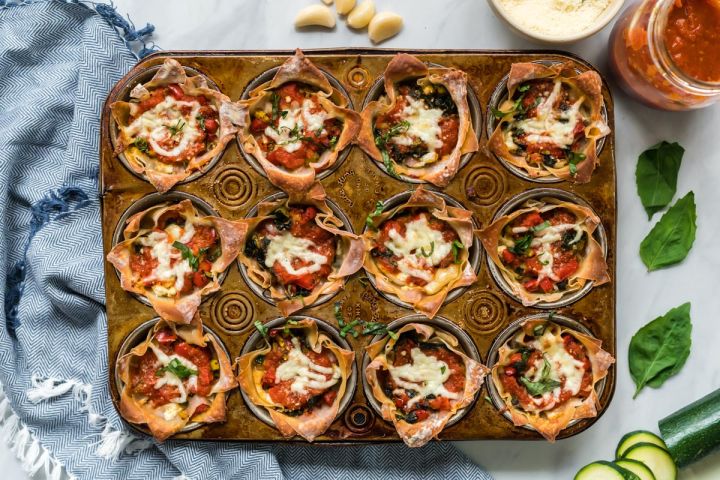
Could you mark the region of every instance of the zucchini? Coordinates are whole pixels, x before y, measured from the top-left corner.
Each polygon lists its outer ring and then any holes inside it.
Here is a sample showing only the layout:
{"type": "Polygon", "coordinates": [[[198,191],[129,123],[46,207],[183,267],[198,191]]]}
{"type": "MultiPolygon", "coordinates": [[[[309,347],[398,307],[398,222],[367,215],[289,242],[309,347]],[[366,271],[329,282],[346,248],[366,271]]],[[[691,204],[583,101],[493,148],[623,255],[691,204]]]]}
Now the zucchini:
{"type": "Polygon", "coordinates": [[[656,480],[655,476],[649,468],[644,464],[636,460],[626,459],[621,459],[614,462],[619,466],[634,473],[642,480],[656,480]]]}
{"type": "Polygon", "coordinates": [[[677,480],[677,468],[673,460],[668,451],[655,444],[649,443],[638,443],[626,450],[623,455],[623,458],[639,461],[647,466],[652,472],[656,480],[677,480]]]}
{"type": "Polygon", "coordinates": [[[640,477],[629,471],[611,462],[603,461],[597,461],[587,465],[580,470],[573,479],[576,480],[640,480],[640,477]]]}
{"type": "Polygon", "coordinates": [[[682,468],[702,458],[720,447],[720,388],[706,396],[663,419],[658,423],[662,437],[666,440],[668,450],[678,467],[682,468]]]}
{"type": "Polygon", "coordinates": [[[652,432],[642,430],[638,430],[628,433],[623,436],[618,444],[616,451],[616,459],[620,459],[623,458],[623,454],[631,447],[639,443],[649,443],[657,445],[666,450],[667,448],[663,440],[652,432]]]}

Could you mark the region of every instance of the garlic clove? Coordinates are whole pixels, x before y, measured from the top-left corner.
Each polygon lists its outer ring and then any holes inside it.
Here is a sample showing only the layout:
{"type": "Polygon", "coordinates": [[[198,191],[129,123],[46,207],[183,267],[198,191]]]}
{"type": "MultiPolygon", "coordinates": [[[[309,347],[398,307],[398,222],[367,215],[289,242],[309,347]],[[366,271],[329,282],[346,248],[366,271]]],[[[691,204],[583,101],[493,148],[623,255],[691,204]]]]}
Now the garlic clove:
{"type": "Polygon", "coordinates": [[[369,23],[368,32],[370,40],[374,43],[379,43],[392,37],[399,33],[403,26],[403,18],[397,14],[390,12],[381,12],[374,16],[369,23]]]}
{"type": "Polygon", "coordinates": [[[352,11],[356,4],[356,0],[336,0],[335,4],[337,13],[341,15],[346,15],[352,11]]]}
{"type": "Polygon", "coordinates": [[[364,0],[351,11],[347,18],[347,22],[349,26],[356,29],[360,29],[366,27],[371,21],[375,13],[375,5],[373,0],[364,0]]]}
{"type": "Polygon", "coordinates": [[[295,19],[295,27],[320,26],[330,28],[335,27],[336,21],[335,16],[327,6],[318,4],[307,6],[299,11],[295,19]]]}

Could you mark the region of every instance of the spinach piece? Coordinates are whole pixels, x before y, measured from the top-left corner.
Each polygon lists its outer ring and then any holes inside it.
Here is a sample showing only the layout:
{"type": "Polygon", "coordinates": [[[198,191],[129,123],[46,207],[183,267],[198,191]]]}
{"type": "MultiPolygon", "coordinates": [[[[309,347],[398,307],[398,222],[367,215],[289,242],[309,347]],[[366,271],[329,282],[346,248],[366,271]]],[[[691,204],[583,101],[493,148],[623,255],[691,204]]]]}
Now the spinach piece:
{"type": "Polygon", "coordinates": [[[190,369],[183,364],[176,357],[169,362],[169,364],[159,369],[157,373],[169,372],[174,375],[178,378],[182,380],[186,379],[193,375],[197,375],[197,370],[190,369]]]}
{"type": "Polygon", "coordinates": [[[139,150],[144,153],[149,153],[149,146],[146,139],[142,137],[137,137],[132,144],[132,146],[133,146],[139,150]]]}
{"type": "Polygon", "coordinates": [[[514,245],[508,249],[518,255],[523,255],[528,250],[533,239],[533,234],[528,234],[515,241],[514,245]]]}
{"type": "Polygon", "coordinates": [[[577,173],[577,165],[586,159],[586,155],[582,153],[571,152],[570,151],[568,155],[569,172],[574,177],[577,173]]]}
{"type": "Polygon", "coordinates": [[[286,208],[282,207],[274,211],[272,215],[274,216],[273,222],[276,228],[281,231],[290,229],[292,225],[292,221],[286,208]]]}
{"type": "Polygon", "coordinates": [[[459,255],[462,250],[464,249],[464,245],[459,241],[455,239],[452,243],[452,250],[454,261],[455,264],[460,263],[459,255]]]}
{"type": "Polygon", "coordinates": [[[196,256],[193,253],[191,249],[184,244],[178,241],[173,242],[173,247],[179,250],[182,255],[182,259],[187,260],[189,264],[193,271],[197,271],[199,267],[200,255],[196,256]]]}
{"type": "Polygon", "coordinates": [[[635,398],[646,385],[657,389],[670,377],[678,373],[685,363],[690,353],[692,326],[690,316],[691,305],[689,302],[672,309],[662,316],[657,318],[643,327],[632,337],[629,348],[629,366],[631,376],[636,385],[635,398]]]}
{"type": "Polygon", "coordinates": [[[643,262],[650,271],[676,264],[682,261],[688,254],[694,243],[697,227],[696,222],[697,216],[693,192],[691,191],[684,197],[678,200],[660,219],[641,243],[640,248],[640,256],[643,262]]]}
{"type": "Polygon", "coordinates": [[[662,141],[642,153],[638,159],[635,175],[638,194],[650,220],[656,212],[665,208],[675,195],[676,191],[678,175],[685,149],[676,142],[672,143],[662,141]]]}
{"type": "Polygon", "coordinates": [[[369,214],[366,218],[366,223],[365,221],[367,227],[372,229],[376,229],[374,222],[374,219],[380,215],[381,215],[384,209],[384,204],[381,200],[376,202],[375,210],[369,214]]]}
{"type": "Polygon", "coordinates": [[[534,382],[523,376],[519,379],[531,396],[540,396],[555,389],[556,388],[561,386],[561,382],[554,380],[550,378],[551,366],[547,359],[543,358],[544,363],[540,381],[534,382]]]}

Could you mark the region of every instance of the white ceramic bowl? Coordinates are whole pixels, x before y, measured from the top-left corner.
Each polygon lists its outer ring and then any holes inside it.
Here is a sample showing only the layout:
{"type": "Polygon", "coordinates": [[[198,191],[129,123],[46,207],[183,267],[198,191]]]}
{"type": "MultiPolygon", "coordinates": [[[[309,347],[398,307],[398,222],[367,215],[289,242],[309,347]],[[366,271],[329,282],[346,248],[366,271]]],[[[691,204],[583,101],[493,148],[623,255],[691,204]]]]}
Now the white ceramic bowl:
{"type": "Polygon", "coordinates": [[[589,28],[579,32],[563,36],[556,36],[543,34],[535,31],[531,31],[515,21],[511,15],[504,9],[499,0],[487,0],[495,15],[501,19],[514,31],[520,35],[537,42],[556,45],[572,43],[590,37],[606,26],[617,14],[625,3],[625,0],[611,0],[608,6],[589,28]]]}

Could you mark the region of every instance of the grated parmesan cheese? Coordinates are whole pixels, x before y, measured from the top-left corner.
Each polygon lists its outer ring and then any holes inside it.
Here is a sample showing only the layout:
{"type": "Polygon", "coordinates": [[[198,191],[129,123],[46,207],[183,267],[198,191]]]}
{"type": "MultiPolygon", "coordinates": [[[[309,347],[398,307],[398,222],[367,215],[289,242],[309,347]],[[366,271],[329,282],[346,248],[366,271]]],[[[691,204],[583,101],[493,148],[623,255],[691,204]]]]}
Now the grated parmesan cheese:
{"type": "Polygon", "coordinates": [[[610,6],[610,0],[499,0],[498,3],[510,20],[516,24],[522,29],[542,35],[557,37],[565,37],[579,33],[591,28],[602,14],[610,6]]]}

